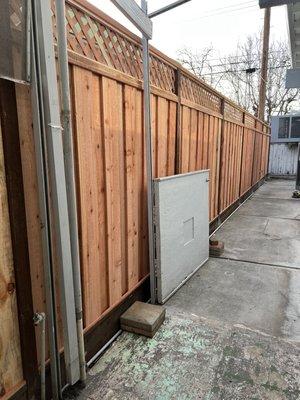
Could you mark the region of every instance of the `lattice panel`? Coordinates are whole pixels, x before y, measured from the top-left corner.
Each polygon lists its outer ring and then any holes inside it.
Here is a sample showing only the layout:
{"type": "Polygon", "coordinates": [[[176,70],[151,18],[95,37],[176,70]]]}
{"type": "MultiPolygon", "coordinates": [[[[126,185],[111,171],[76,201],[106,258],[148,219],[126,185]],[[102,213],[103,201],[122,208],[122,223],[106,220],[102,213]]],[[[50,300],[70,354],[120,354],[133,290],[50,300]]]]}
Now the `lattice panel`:
{"type": "Polygon", "coordinates": [[[22,10],[23,2],[10,0],[10,17],[12,30],[13,29],[20,31],[22,30],[22,24],[24,17],[22,14],[22,10]]]}
{"type": "Polygon", "coordinates": [[[186,76],[182,76],[181,83],[181,93],[182,97],[188,100],[203,106],[209,109],[213,110],[217,112],[221,112],[221,98],[217,96],[214,92],[210,90],[199,82],[194,81],[186,76]]]}
{"type": "MultiPolygon", "coordinates": [[[[68,48],[73,51],[86,57],[138,79],[142,79],[142,52],[141,45],[134,42],[115,30],[107,26],[101,21],[74,6],[66,3],[66,21],[68,40],[68,48]]],[[[152,54],[150,57],[150,76],[151,84],[169,92],[175,93],[175,69],[152,54]]],[[[56,31],[55,14],[55,7],[53,3],[52,7],[53,13],[54,32],[56,31]]]]}
{"type": "MultiPolygon", "coordinates": [[[[143,72],[141,44],[123,34],[116,28],[109,26],[100,17],[96,17],[88,12],[83,10],[72,3],[66,2],[66,23],[69,49],[92,60],[100,63],[131,76],[142,81],[143,72]]],[[[219,113],[222,113],[222,98],[206,85],[183,74],[181,81],[181,97],[219,113]]],[[[176,94],[176,72],[178,67],[167,62],[163,58],[152,53],[150,56],[150,78],[151,84],[161,89],[176,94]]],[[[230,103],[225,102],[225,106],[224,115],[237,123],[243,123],[243,112],[230,103]]],[[[53,19],[54,29],[54,36],[56,41],[56,33],[55,10],[54,0],[52,0],[53,19]]],[[[255,119],[247,116],[247,122],[248,126],[255,126],[255,119]]]]}
{"type": "Polygon", "coordinates": [[[228,104],[225,100],[224,109],[224,114],[225,118],[229,118],[230,120],[235,121],[242,124],[243,122],[243,116],[244,112],[237,108],[236,108],[232,105],[229,102],[228,104]]]}
{"type": "MultiPolygon", "coordinates": [[[[248,114],[245,114],[245,122],[244,122],[246,126],[251,127],[255,127],[255,118],[248,114]]],[[[261,125],[260,128],[261,130],[261,125]]]]}
{"type": "Polygon", "coordinates": [[[270,134],[270,127],[266,125],[263,125],[263,132],[269,134],[270,134]]]}

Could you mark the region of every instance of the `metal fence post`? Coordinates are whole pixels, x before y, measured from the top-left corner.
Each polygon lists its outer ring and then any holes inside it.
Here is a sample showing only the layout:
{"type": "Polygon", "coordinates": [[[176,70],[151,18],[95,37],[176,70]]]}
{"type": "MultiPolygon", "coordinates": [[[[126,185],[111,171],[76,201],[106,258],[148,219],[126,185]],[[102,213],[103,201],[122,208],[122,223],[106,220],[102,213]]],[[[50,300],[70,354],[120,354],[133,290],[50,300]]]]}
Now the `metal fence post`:
{"type": "Polygon", "coordinates": [[[36,27],[35,36],[37,63],[37,76],[40,89],[40,101],[43,108],[42,134],[45,138],[47,157],[47,165],[50,175],[50,181],[53,210],[53,219],[57,254],[60,265],[60,292],[64,337],[64,352],[67,380],[71,385],[79,381],[79,364],[75,308],[74,287],[72,269],[72,260],[69,223],[66,180],[63,149],[62,130],[60,120],[60,108],[59,103],[52,27],[51,6],[49,0],[38,1],[34,0],[34,20],[36,27]]]}
{"type": "MultiPolygon", "coordinates": [[[[150,103],[151,99],[150,84],[150,68],[149,45],[149,40],[144,33],[142,38],[143,56],[143,66],[144,88],[144,124],[146,143],[147,180],[147,191],[148,223],[149,247],[150,286],[151,296],[151,303],[155,305],[156,299],[155,267],[154,246],[154,232],[153,209],[153,182],[152,159],[152,148],[151,125],[151,116],[150,103]]],[[[147,0],[142,0],[141,4],[143,12],[147,15],[147,0]]]]}

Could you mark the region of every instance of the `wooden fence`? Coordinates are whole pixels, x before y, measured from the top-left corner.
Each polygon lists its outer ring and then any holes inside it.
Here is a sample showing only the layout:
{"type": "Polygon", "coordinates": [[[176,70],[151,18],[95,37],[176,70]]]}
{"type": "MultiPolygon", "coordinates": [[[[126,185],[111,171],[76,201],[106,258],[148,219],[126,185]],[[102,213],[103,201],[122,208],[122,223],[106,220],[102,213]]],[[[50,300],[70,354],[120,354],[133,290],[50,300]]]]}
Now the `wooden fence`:
{"type": "MultiPolygon", "coordinates": [[[[70,76],[77,185],[79,229],[85,332],[89,331],[145,281],[149,274],[148,267],[145,142],[143,134],[143,111],[142,56],[140,39],[83,0],[67,0],[67,22],[70,76]]],[[[159,177],[203,169],[210,169],[210,221],[215,220],[266,175],[269,146],[269,127],[246,112],[182,68],[179,64],[152,48],[151,53],[151,94],[153,158],[153,172],[155,177],[159,177]]],[[[37,181],[32,124],[32,114],[29,88],[17,85],[17,100],[30,262],[34,309],[41,312],[45,307],[42,247],[39,216],[37,181]]],[[[58,305],[58,320],[61,327],[60,314],[58,305]]],[[[55,11],[52,19],[55,27],[55,11]]]]}

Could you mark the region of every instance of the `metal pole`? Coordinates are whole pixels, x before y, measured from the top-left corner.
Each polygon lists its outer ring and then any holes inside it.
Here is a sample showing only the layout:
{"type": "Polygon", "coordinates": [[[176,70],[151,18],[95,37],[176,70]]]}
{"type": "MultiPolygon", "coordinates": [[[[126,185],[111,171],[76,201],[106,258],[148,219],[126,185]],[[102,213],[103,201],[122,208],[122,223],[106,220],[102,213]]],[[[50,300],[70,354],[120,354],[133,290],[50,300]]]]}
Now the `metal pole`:
{"type": "MultiPolygon", "coordinates": [[[[142,40],[143,54],[143,67],[144,89],[144,128],[145,130],[144,134],[146,141],[146,151],[147,173],[147,197],[148,219],[149,252],[150,281],[151,303],[156,304],[155,264],[154,253],[154,234],[153,211],[153,183],[152,160],[152,149],[151,126],[151,115],[150,102],[151,98],[150,87],[150,77],[149,42],[147,37],[143,34],[142,40]]],[[[147,0],[141,0],[141,7],[144,13],[147,15],[147,0]]]]}
{"type": "Polygon", "coordinates": [[[179,0],[157,10],[153,12],[148,14],[149,19],[150,18],[153,18],[160,15],[177,7],[190,1],[192,0],[179,0]]]}
{"type": "Polygon", "coordinates": [[[61,96],[61,114],[63,133],[63,142],[65,169],[67,190],[69,219],[72,256],[72,262],[75,297],[77,332],[80,369],[80,379],[83,384],[86,380],[86,366],[83,327],[83,320],[82,297],[80,264],[77,217],[77,209],[74,164],[73,138],[71,122],[70,90],[69,83],[69,75],[68,62],[65,9],[65,1],[60,0],[56,0],[57,45],[58,53],[58,62],[60,74],[61,96]]]}
{"type": "Polygon", "coordinates": [[[63,151],[62,130],[60,122],[60,114],[57,84],[57,79],[53,41],[52,22],[50,0],[35,0],[34,2],[37,31],[37,41],[39,49],[39,60],[41,72],[41,88],[43,100],[44,124],[44,131],[47,154],[47,165],[50,175],[52,207],[53,211],[53,219],[57,254],[57,258],[60,263],[60,292],[64,339],[64,355],[67,379],[68,383],[72,385],[80,379],[75,307],[74,288],[72,269],[72,261],[69,218],[68,213],[67,192],[63,151]]]}
{"type": "Polygon", "coordinates": [[[46,359],[45,346],[45,323],[46,315],[42,312],[40,313],[36,313],[34,316],[34,323],[36,326],[40,324],[41,324],[41,336],[40,340],[41,340],[40,346],[41,360],[41,373],[40,371],[41,379],[41,400],[45,400],[46,398],[46,391],[45,370],[45,366],[46,362],[45,357],[46,359]]]}
{"type": "Polygon", "coordinates": [[[268,71],[269,43],[270,33],[270,28],[271,8],[266,8],[265,11],[264,22],[263,41],[262,54],[261,77],[259,96],[258,118],[264,121],[265,119],[266,91],[267,87],[268,71]]]}
{"type": "Polygon", "coordinates": [[[299,192],[300,190],[300,143],[298,143],[298,151],[297,164],[297,168],[296,183],[296,187],[295,187],[297,192],[299,192]]]}
{"type": "Polygon", "coordinates": [[[44,128],[43,105],[41,83],[38,78],[41,77],[40,69],[38,51],[36,18],[34,17],[35,11],[34,6],[32,12],[33,12],[32,25],[33,29],[32,34],[32,47],[31,80],[31,93],[33,116],[33,126],[38,185],[40,218],[42,239],[43,255],[43,265],[45,292],[46,301],[48,337],[50,357],[51,382],[52,396],[53,400],[57,400],[61,389],[60,374],[60,367],[57,340],[56,313],[56,305],[54,291],[52,264],[50,223],[48,211],[50,207],[49,202],[49,188],[48,178],[46,172],[46,149],[42,132],[44,128]]]}

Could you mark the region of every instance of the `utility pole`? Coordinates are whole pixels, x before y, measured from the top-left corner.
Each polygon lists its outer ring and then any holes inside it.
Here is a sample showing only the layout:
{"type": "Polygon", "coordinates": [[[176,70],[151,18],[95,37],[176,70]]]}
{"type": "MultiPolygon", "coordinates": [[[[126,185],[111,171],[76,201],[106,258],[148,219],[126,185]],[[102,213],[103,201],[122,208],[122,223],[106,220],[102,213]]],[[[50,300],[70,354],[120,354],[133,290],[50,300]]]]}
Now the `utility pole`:
{"type": "Polygon", "coordinates": [[[270,27],[271,11],[271,7],[265,9],[264,21],[263,40],[262,57],[261,72],[261,76],[259,96],[259,101],[258,116],[261,120],[265,120],[265,115],[266,93],[268,73],[268,65],[269,49],[270,27]]]}

